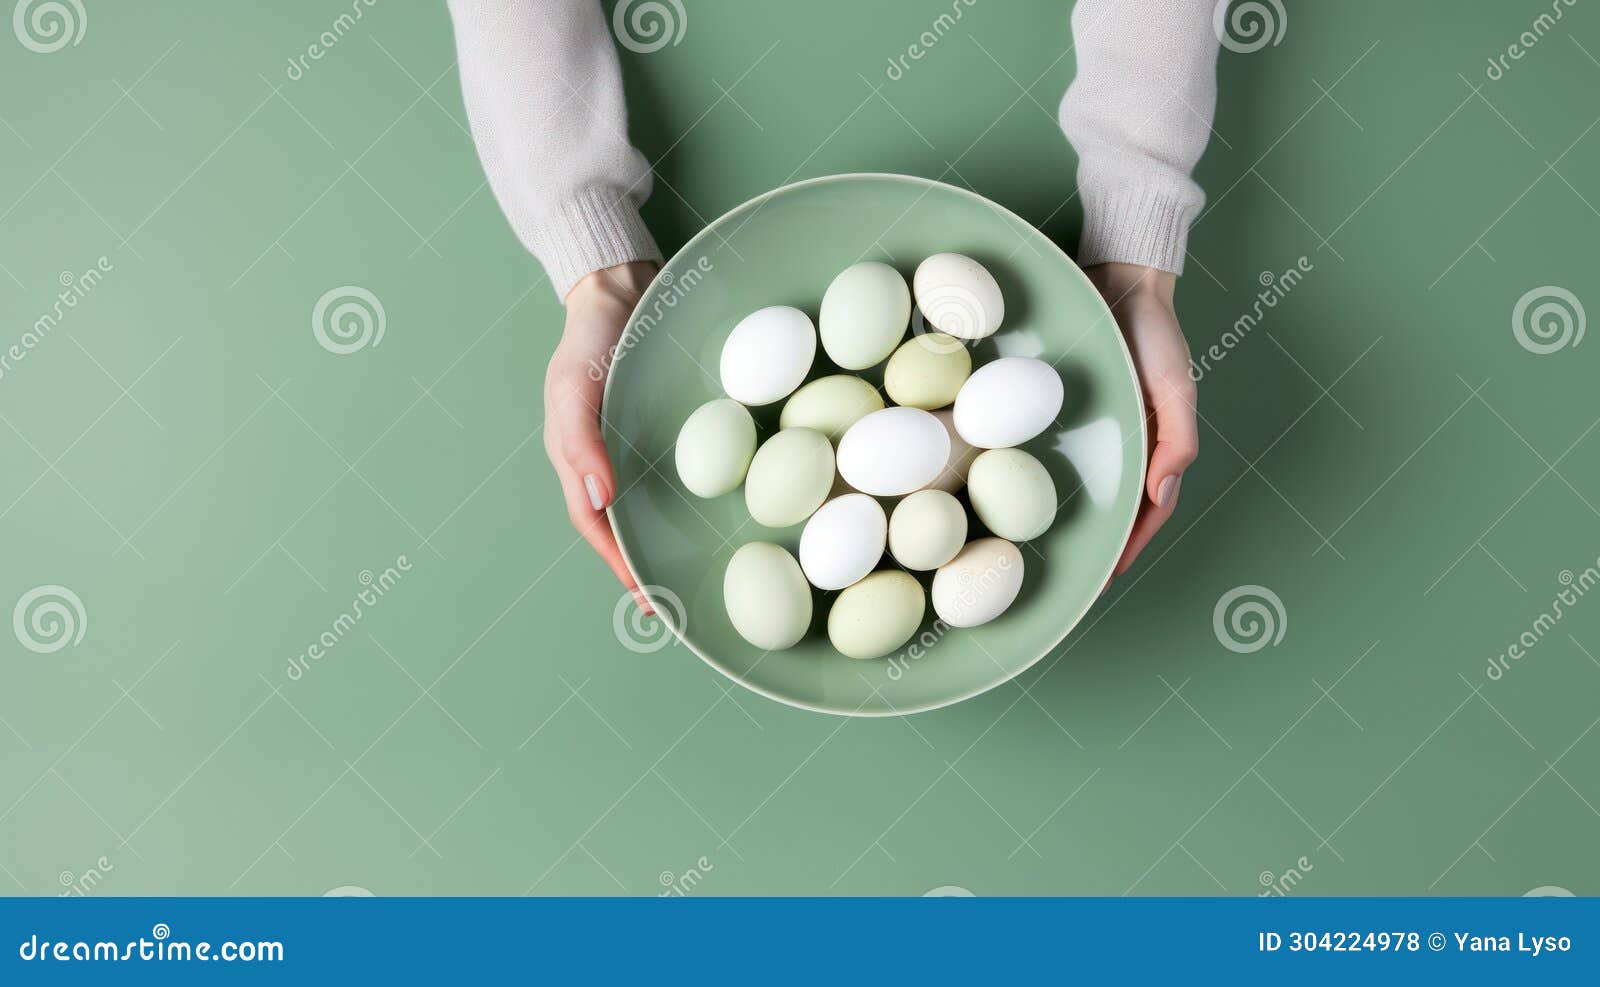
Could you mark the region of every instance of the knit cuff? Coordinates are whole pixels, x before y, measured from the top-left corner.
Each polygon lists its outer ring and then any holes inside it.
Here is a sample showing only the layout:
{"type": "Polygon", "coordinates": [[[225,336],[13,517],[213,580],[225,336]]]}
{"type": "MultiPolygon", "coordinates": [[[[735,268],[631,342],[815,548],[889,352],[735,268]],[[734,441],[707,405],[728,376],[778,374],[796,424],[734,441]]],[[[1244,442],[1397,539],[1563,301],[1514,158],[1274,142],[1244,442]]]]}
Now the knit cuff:
{"type": "Polygon", "coordinates": [[[1077,262],[1084,267],[1110,262],[1130,263],[1179,274],[1183,271],[1188,231],[1204,202],[1161,192],[1151,186],[1122,185],[1083,189],[1084,223],[1077,262]]]}
{"type": "Polygon", "coordinates": [[[527,240],[529,248],[544,267],[558,298],[563,300],[574,285],[585,276],[597,270],[635,261],[662,261],[662,254],[640,216],[637,207],[628,195],[605,187],[592,187],[579,192],[559,205],[542,225],[530,231],[527,240]]]}

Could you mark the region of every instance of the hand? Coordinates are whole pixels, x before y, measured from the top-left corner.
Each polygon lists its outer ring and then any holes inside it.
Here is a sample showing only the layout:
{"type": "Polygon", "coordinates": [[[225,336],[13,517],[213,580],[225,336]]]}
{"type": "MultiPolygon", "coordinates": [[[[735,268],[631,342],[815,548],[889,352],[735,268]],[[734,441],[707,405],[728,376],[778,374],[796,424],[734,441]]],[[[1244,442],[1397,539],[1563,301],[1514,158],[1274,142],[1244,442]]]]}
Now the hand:
{"type": "Polygon", "coordinates": [[[1127,340],[1137,370],[1148,415],[1154,419],[1153,441],[1145,484],[1145,497],[1129,539],[1112,577],[1124,574],[1176,508],[1183,474],[1198,455],[1197,388],[1189,374],[1190,354],[1172,305],[1176,275],[1151,268],[1117,262],[1090,267],[1085,271],[1104,297],[1127,340]]]}
{"type": "Polygon", "coordinates": [[[654,263],[636,262],[596,271],[579,281],[565,297],[567,314],[563,336],[549,363],[545,384],[544,447],[561,483],[570,522],[631,592],[643,612],[653,612],[626,566],[604,510],[617,496],[616,481],[602,435],[599,415],[604,388],[618,341],[636,303],[656,272],[654,263]]]}

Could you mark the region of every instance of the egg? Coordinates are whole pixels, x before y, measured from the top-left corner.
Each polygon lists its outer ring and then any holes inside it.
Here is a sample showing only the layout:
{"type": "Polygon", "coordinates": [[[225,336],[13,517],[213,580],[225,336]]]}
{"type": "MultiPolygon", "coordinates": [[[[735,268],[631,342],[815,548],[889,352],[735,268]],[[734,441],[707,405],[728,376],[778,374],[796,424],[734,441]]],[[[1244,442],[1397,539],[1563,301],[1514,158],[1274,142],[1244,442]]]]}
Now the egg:
{"type": "Polygon", "coordinates": [[[841,592],[830,610],[828,618],[828,636],[836,650],[848,657],[862,659],[882,657],[901,647],[913,636],[922,622],[926,609],[925,595],[920,583],[908,573],[896,570],[874,572],[841,592]]]}
{"type": "Polygon", "coordinates": [[[675,446],[675,458],[678,475],[688,490],[701,498],[717,497],[736,489],[743,481],[756,447],[756,431],[754,422],[744,405],[723,397],[706,403],[695,410],[683,424],[675,446]]]}
{"type": "Polygon", "coordinates": [[[810,318],[799,309],[787,306],[761,308],[747,316],[733,328],[723,346],[720,361],[720,382],[728,396],[746,405],[755,406],[770,404],[790,394],[804,381],[815,356],[817,336],[810,318]]]}
{"type": "Polygon", "coordinates": [[[930,332],[915,335],[900,346],[890,358],[884,372],[884,386],[891,399],[898,405],[929,410],[945,407],[953,402],[972,370],[971,354],[960,340],[942,333],[930,332]]]}
{"type": "Polygon", "coordinates": [[[764,542],[750,542],[736,551],[727,564],[724,581],[724,602],[730,621],[741,637],[754,646],[769,651],[782,650],[793,646],[803,638],[811,622],[813,607],[811,592],[799,565],[788,551],[777,545],[764,542]]]}
{"type": "Polygon", "coordinates": [[[1022,357],[1002,357],[978,368],[963,385],[954,403],[954,422],[957,432],[971,445],[981,448],[1000,448],[1018,445],[1040,434],[1053,423],[1062,406],[1064,394],[1062,381],[1053,366],[1037,359],[1022,357]]]}
{"type": "Polygon", "coordinates": [[[940,490],[924,489],[908,495],[896,505],[889,520],[888,543],[890,553],[905,568],[918,571],[935,569],[951,560],[962,549],[967,533],[967,516],[961,504],[952,494],[940,490]]]}
{"type": "Polygon", "coordinates": [[[950,451],[950,439],[942,424],[929,412],[915,408],[891,407],[868,414],[852,425],[839,442],[837,467],[845,481],[856,490],[875,496],[897,496],[909,493],[934,481],[945,467],[950,451]]]}
{"type": "Polygon", "coordinates": [[[823,296],[819,316],[821,341],[828,358],[845,370],[860,370],[875,365],[889,356],[904,335],[910,318],[911,302],[910,292],[902,275],[889,265],[879,262],[862,262],[847,268],[834,278],[823,296]]]}
{"type": "Polygon", "coordinates": [[[812,428],[822,433],[836,443],[848,428],[866,414],[885,408],[884,399],[871,384],[854,375],[840,374],[820,378],[801,386],[785,403],[779,418],[779,428],[803,427],[812,428]]]}
{"type": "Polygon", "coordinates": [[[855,492],[830,500],[813,514],[803,530],[799,546],[800,566],[810,583],[823,590],[840,590],[860,580],[873,570],[882,557],[885,548],[887,524],[883,508],[872,497],[855,492]]]}
{"type": "Polygon", "coordinates": [[[1004,319],[1004,300],[996,280],[982,264],[961,254],[941,253],[925,258],[913,274],[913,288],[918,308],[927,323],[942,332],[963,339],[981,339],[993,335],[1004,319]]]}
{"type": "Polygon", "coordinates": [[[932,603],[939,618],[951,627],[966,628],[987,623],[1001,614],[1014,602],[1021,588],[1024,567],[1021,553],[1015,545],[1001,538],[991,537],[971,541],[951,560],[936,571],[931,588],[932,603]]]}
{"type": "Polygon", "coordinates": [[[934,480],[926,488],[955,493],[965,485],[970,464],[981,451],[969,445],[955,430],[952,409],[941,409],[931,412],[945,429],[950,442],[950,449],[945,466],[934,480]]]}
{"type": "Polygon", "coordinates": [[[769,438],[757,449],[746,476],[745,499],[751,517],[757,522],[768,527],[785,527],[805,521],[825,500],[834,480],[834,456],[831,444],[821,432],[805,428],[782,429],[769,438]]]}
{"type": "Polygon", "coordinates": [[[986,450],[973,461],[968,477],[968,494],[977,517],[996,535],[1013,542],[1026,541],[1043,534],[1053,522],[1058,506],[1057,494],[1051,475],[1037,458],[1020,449],[1006,448],[986,450]]]}

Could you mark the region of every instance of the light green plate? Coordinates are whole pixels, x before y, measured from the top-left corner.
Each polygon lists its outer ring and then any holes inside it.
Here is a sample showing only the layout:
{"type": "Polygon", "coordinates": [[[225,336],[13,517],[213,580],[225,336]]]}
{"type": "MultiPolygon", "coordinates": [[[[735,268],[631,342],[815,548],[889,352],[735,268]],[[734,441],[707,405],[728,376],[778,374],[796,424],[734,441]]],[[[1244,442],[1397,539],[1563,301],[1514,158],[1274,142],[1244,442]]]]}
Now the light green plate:
{"type": "MultiPolygon", "coordinates": [[[[1127,348],[1100,296],[1070,258],[1029,223],[972,192],[912,176],[863,174],[825,177],[790,185],[753,199],[710,224],[665,266],[634,312],[608,380],[604,402],[605,434],[622,493],[608,512],[630,569],[680,639],[710,665],[751,690],[794,706],[845,715],[894,715],[946,706],[1001,684],[1038,661],[1065,637],[1095,601],[1128,536],[1140,499],[1146,452],[1142,406],[1127,348]],[[842,657],[829,646],[824,626],[835,593],[816,593],[812,632],[794,649],[767,654],[740,639],[725,613],[722,588],[726,561],[746,541],[773,541],[796,553],[802,526],[770,530],[749,519],[741,490],[709,501],[688,494],[675,474],[673,447],[680,425],[697,406],[722,394],[718,377],[721,346],[732,327],[749,312],[767,305],[794,305],[815,317],[826,286],[841,269],[860,260],[884,260],[909,279],[920,259],[943,250],[967,254],[987,266],[1003,289],[1006,311],[1000,331],[974,349],[975,366],[1003,355],[1035,356],[1058,366],[1067,394],[1057,426],[1025,446],[1050,469],[1063,504],[1051,530],[1023,547],[1025,574],[1021,596],[1002,617],[978,629],[949,629],[935,623],[931,606],[920,634],[893,656],[865,661],[842,657]]],[[[763,438],[774,431],[781,402],[753,411],[763,438]]],[[[810,378],[837,372],[819,347],[810,378]]],[[[881,386],[881,365],[862,375],[881,386]]]]}

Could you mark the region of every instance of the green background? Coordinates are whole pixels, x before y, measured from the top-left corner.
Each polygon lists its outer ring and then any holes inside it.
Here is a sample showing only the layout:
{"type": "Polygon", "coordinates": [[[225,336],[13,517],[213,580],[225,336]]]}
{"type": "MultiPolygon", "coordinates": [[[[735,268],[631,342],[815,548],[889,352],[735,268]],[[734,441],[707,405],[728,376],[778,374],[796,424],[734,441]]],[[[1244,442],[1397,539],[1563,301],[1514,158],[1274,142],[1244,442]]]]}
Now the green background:
{"type": "MultiPolygon", "coordinates": [[[[1313,269],[1201,382],[1202,447],[1173,523],[1055,654],[1015,682],[950,709],[902,720],[847,720],[792,710],[741,691],[677,646],[637,655],[612,630],[618,587],[569,530],[539,442],[541,377],[562,312],[486,190],[464,123],[444,5],[379,2],[297,82],[285,70],[348,7],[341,3],[85,3],[80,43],[41,55],[0,34],[0,294],[6,347],[53,309],[63,273],[112,268],[0,382],[0,604],[58,583],[83,602],[83,639],[46,655],[0,633],[0,891],[52,895],[95,871],[93,894],[316,894],[351,884],[382,894],[652,894],[698,871],[693,894],[919,894],[945,884],[990,894],[1251,894],[1295,868],[1295,894],[1519,894],[1540,885],[1599,890],[1600,601],[1582,600],[1497,682],[1484,671],[1600,553],[1595,342],[1537,356],[1516,343],[1511,312],[1526,291],[1553,284],[1597,305],[1599,13],[1579,3],[1494,81],[1485,70],[1549,4],[1290,4],[1280,44],[1221,57],[1216,133],[1197,174],[1211,201],[1194,231],[1178,309],[1197,354],[1251,310],[1261,277],[1306,259],[1313,269]],[[362,285],[387,313],[382,344],[340,357],[316,344],[309,315],[327,290],[362,285]],[[1213,631],[1212,608],[1240,585],[1269,587],[1286,613],[1282,641],[1249,654],[1230,652],[1213,631]],[[285,668],[352,605],[362,571],[381,572],[405,555],[411,570],[298,682],[285,668]]],[[[689,1],[680,44],[624,57],[635,139],[658,170],[646,217],[669,252],[715,215],[784,181],[842,171],[901,171],[968,185],[1074,245],[1073,159],[1053,116],[1073,69],[1066,4],[978,2],[895,82],[885,70],[949,4],[824,2],[770,8],[689,1]]]]}

